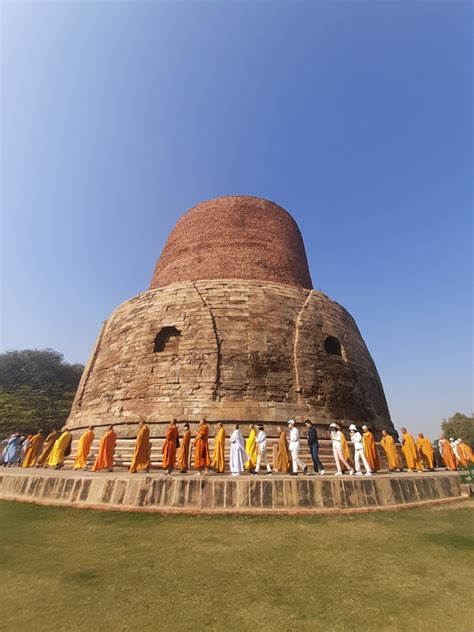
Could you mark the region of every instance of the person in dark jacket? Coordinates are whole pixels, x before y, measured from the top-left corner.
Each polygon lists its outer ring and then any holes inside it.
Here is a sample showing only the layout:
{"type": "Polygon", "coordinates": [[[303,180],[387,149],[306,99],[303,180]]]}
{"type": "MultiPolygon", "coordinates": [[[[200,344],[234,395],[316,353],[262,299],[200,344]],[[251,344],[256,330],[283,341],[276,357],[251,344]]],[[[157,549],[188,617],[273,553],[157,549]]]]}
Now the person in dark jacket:
{"type": "Polygon", "coordinates": [[[324,467],[320,459],[318,454],[319,448],[318,438],[316,429],[310,420],[306,420],[305,425],[307,429],[307,439],[315,473],[319,473],[324,476],[325,471],[324,467]]]}

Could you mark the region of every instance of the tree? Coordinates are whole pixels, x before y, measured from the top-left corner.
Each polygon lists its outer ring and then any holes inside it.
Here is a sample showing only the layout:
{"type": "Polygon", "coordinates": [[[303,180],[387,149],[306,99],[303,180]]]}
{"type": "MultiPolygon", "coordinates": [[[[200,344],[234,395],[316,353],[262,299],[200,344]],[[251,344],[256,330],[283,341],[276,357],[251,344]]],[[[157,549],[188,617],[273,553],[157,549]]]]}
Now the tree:
{"type": "Polygon", "coordinates": [[[449,418],[442,421],[441,427],[443,432],[447,438],[453,437],[454,439],[461,438],[466,443],[472,447],[474,444],[474,420],[473,416],[469,417],[462,413],[457,412],[449,418]]]}
{"type": "Polygon", "coordinates": [[[70,364],[64,361],[63,355],[53,349],[39,350],[26,349],[0,354],[0,438],[13,431],[29,433],[42,429],[47,433],[54,428],[63,426],[68,416],[84,367],[80,364],[70,364]]]}

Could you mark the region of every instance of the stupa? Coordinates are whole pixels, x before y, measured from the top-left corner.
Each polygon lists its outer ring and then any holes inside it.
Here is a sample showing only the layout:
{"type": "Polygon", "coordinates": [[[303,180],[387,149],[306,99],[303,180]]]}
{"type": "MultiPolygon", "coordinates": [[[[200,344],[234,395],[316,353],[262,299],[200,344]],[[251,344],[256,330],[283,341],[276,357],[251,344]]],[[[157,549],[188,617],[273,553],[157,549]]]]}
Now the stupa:
{"type": "Polygon", "coordinates": [[[300,421],[311,419],[324,434],[333,420],[345,427],[353,422],[366,424],[379,436],[382,428],[395,435],[379,374],[352,316],[340,305],[321,292],[313,290],[304,245],[298,226],[288,212],[273,202],[250,196],[225,196],[198,204],[182,216],[170,235],[155,268],[150,288],[117,307],[103,326],[82,377],[67,424],[78,431],[90,425],[115,424],[119,436],[134,436],[138,421],[148,421],[153,436],[161,436],[171,417],[194,424],[202,417],[227,424],[264,422],[269,435],[275,434],[276,426],[290,418],[300,421]]]}

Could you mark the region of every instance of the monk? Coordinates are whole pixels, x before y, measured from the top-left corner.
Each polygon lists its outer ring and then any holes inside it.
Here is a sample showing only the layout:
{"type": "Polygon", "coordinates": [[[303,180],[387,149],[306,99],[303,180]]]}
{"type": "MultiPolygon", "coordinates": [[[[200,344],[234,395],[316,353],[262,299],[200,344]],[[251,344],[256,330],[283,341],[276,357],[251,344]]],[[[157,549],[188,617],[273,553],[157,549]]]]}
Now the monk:
{"type": "Polygon", "coordinates": [[[441,434],[438,443],[439,450],[444,464],[447,469],[452,471],[456,471],[456,462],[454,454],[451,445],[447,439],[441,434]]]}
{"type": "Polygon", "coordinates": [[[255,427],[252,423],[249,427],[249,435],[246,441],[245,449],[248,459],[245,465],[245,469],[251,471],[255,470],[257,459],[257,451],[256,434],[255,427]]]}
{"type": "Polygon", "coordinates": [[[380,469],[380,465],[375,442],[374,435],[369,431],[367,426],[363,424],[362,428],[363,432],[363,439],[364,453],[369,464],[371,472],[376,472],[380,469]]]}
{"type": "Polygon", "coordinates": [[[22,462],[22,467],[26,468],[34,466],[37,458],[41,452],[44,441],[44,434],[42,430],[39,430],[38,433],[32,436],[29,442],[29,445],[22,462]]]}
{"type": "Polygon", "coordinates": [[[194,467],[198,470],[197,474],[202,474],[203,469],[206,474],[210,464],[209,448],[208,444],[209,428],[206,419],[203,418],[195,436],[194,453],[194,467]]]}
{"type": "Polygon", "coordinates": [[[381,444],[383,448],[387,458],[388,466],[389,471],[397,471],[395,470],[403,471],[401,459],[397,446],[394,441],[393,437],[388,434],[387,431],[383,430],[382,435],[381,444]]]}
{"type": "Polygon", "coordinates": [[[277,472],[283,472],[285,473],[290,472],[292,464],[291,457],[289,451],[287,435],[283,427],[279,426],[277,429],[279,435],[277,447],[276,468],[277,472]]]}
{"type": "Polygon", "coordinates": [[[177,448],[179,445],[179,434],[177,426],[177,420],[173,419],[168,428],[165,435],[165,440],[162,447],[163,461],[162,465],[163,469],[166,469],[166,474],[170,475],[175,465],[177,448]]]}
{"type": "Polygon", "coordinates": [[[416,445],[420,459],[426,468],[430,471],[434,471],[434,454],[432,444],[430,440],[425,437],[423,433],[419,433],[416,445]]]}
{"type": "Polygon", "coordinates": [[[212,469],[219,473],[224,473],[225,469],[225,461],[224,457],[225,443],[225,439],[226,437],[224,428],[222,423],[219,422],[217,425],[217,432],[215,438],[214,448],[211,465],[212,469]]]}
{"type": "Polygon", "coordinates": [[[405,427],[401,427],[402,439],[402,451],[405,458],[407,464],[407,468],[411,471],[415,471],[422,472],[423,470],[422,466],[417,449],[413,436],[409,433],[405,427]]]}
{"type": "Polygon", "coordinates": [[[181,473],[186,473],[189,468],[189,463],[190,445],[191,435],[189,423],[184,423],[184,432],[181,441],[181,445],[178,453],[177,460],[177,464],[179,469],[181,473]]]}
{"type": "Polygon", "coordinates": [[[92,472],[98,471],[106,468],[109,472],[113,472],[114,454],[117,437],[113,425],[110,425],[100,440],[98,453],[96,459],[92,468],[92,472]]]}
{"type": "Polygon", "coordinates": [[[64,427],[60,436],[55,443],[51,452],[48,462],[49,466],[55,469],[59,469],[63,466],[64,462],[66,456],[69,456],[71,450],[72,438],[72,433],[64,427]]]}
{"type": "Polygon", "coordinates": [[[44,466],[47,467],[47,463],[55,443],[62,433],[58,429],[54,429],[45,439],[41,453],[36,460],[36,467],[44,466]]]}
{"type": "Polygon", "coordinates": [[[130,473],[135,473],[139,471],[143,471],[148,472],[150,468],[150,458],[151,448],[149,427],[143,422],[139,422],[139,428],[136,440],[134,452],[130,468],[130,473]]]}
{"type": "Polygon", "coordinates": [[[459,453],[463,456],[466,463],[466,465],[468,465],[473,462],[474,462],[474,459],[473,452],[469,445],[465,443],[462,439],[458,439],[457,441],[459,453]]]}
{"type": "Polygon", "coordinates": [[[81,435],[79,442],[75,460],[74,463],[74,469],[80,469],[87,470],[87,460],[90,450],[93,441],[95,436],[93,430],[93,426],[90,426],[88,430],[81,435]]]}

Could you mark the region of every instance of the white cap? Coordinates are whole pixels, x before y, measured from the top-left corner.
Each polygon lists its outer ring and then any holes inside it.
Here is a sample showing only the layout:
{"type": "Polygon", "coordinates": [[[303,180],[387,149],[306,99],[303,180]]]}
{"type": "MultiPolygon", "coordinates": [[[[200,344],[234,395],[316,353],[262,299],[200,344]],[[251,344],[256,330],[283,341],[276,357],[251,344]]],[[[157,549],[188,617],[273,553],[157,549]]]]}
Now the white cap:
{"type": "Polygon", "coordinates": [[[349,429],[350,430],[358,431],[357,430],[357,429],[355,425],[356,424],[350,424],[349,429]]]}
{"type": "Polygon", "coordinates": [[[288,425],[295,424],[295,420],[291,419],[288,421],[288,425]]]}
{"type": "Polygon", "coordinates": [[[336,423],[332,423],[328,426],[331,428],[338,428],[338,425],[336,423]]]}

